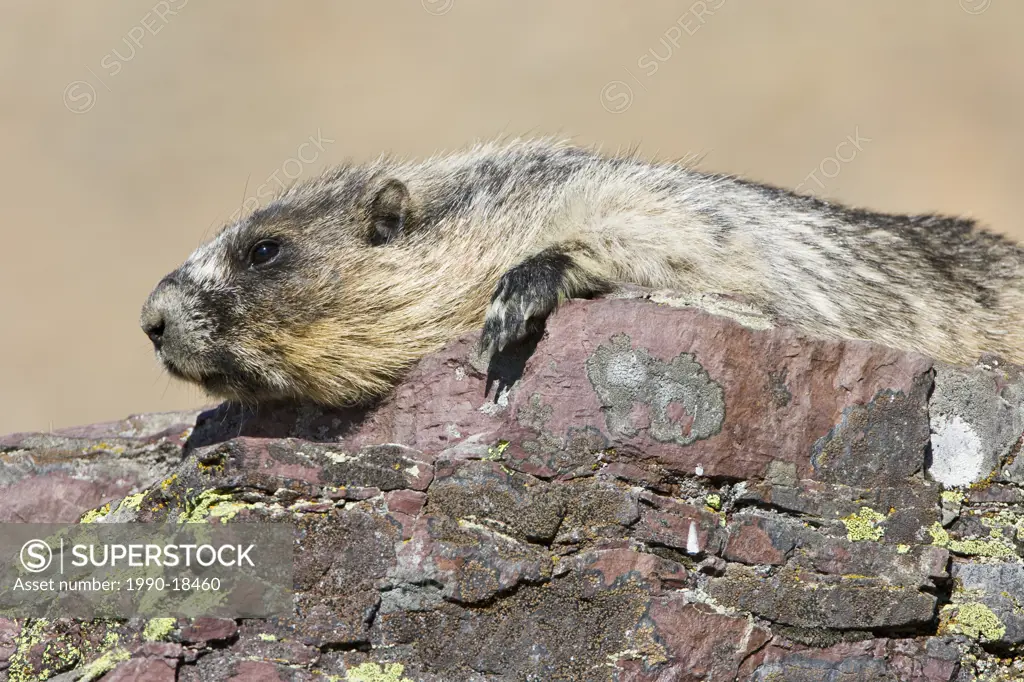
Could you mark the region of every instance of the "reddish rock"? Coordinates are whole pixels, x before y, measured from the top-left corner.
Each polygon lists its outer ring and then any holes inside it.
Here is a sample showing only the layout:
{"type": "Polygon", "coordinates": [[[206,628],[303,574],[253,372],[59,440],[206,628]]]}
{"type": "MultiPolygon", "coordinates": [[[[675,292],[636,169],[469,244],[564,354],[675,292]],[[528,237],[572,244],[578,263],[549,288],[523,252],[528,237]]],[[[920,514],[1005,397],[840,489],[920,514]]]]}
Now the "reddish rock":
{"type": "Polygon", "coordinates": [[[948,577],[946,568],[949,560],[949,552],[943,548],[927,545],[913,545],[903,551],[890,545],[880,545],[870,542],[852,542],[844,538],[823,538],[809,533],[808,541],[804,544],[795,564],[824,574],[841,575],[855,575],[884,578],[891,584],[921,588],[932,587],[935,580],[948,577]]]}
{"type": "Polygon", "coordinates": [[[471,604],[483,602],[525,581],[537,582],[551,573],[551,559],[537,548],[487,528],[438,516],[424,516],[418,520],[411,540],[398,549],[396,570],[392,574],[400,582],[414,583],[430,580],[440,585],[444,597],[454,602],[471,604]]]}
{"type": "Polygon", "coordinates": [[[133,648],[133,654],[139,657],[152,657],[175,658],[179,659],[185,657],[185,648],[180,644],[172,642],[158,642],[146,641],[133,648]]]}
{"type": "Polygon", "coordinates": [[[237,635],[238,629],[236,622],[232,619],[220,618],[200,617],[194,619],[187,625],[181,629],[181,641],[188,643],[205,643],[218,642],[232,639],[237,635]]]}
{"type": "Polygon", "coordinates": [[[427,498],[426,494],[421,492],[409,490],[400,490],[390,492],[385,495],[385,501],[389,511],[401,513],[411,516],[417,516],[423,508],[427,498]]]}
{"type": "Polygon", "coordinates": [[[60,430],[45,434],[23,433],[0,436],[0,522],[66,523],[76,521],[84,512],[143,489],[166,476],[180,459],[183,445],[194,423],[197,412],[177,412],[136,416],[120,421],[60,430]]]}
{"type": "Polygon", "coordinates": [[[227,682],[283,682],[283,678],[279,674],[276,666],[272,663],[257,661],[242,661],[237,664],[236,671],[232,677],[228,678],[227,682]]]}
{"type": "Polygon", "coordinates": [[[641,519],[635,530],[635,535],[638,539],[681,550],[691,555],[709,553],[716,554],[720,552],[723,539],[721,524],[722,519],[716,514],[670,498],[645,493],[641,498],[647,504],[641,512],[641,519]]]}
{"type": "Polygon", "coordinates": [[[22,629],[16,621],[4,618],[0,618],[0,670],[6,669],[9,658],[14,654],[17,649],[16,638],[22,629]]]}
{"type": "Polygon", "coordinates": [[[197,428],[197,443],[242,433],[267,436],[301,435],[316,440],[340,438],[350,450],[377,443],[402,443],[431,457],[451,447],[460,438],[488,433],[511,444],[503,456],[537,475],[548,477],[592,467],[615,451],[615,458],[649,457],[671,472],[762,480],[773,461],[793,464],[799,477],[835,481],[846,475],[868,485],[877,481],[871,472],[887,471],[887,480],[921,471],[928,442],[927,395],[932,364],[930,359],[865,342],[810,339],[788,328],[754,330],[694,308],[674,308],[636,300],[572,301],[548,322],[546,336],[526,362],[524,375],[500,401],[488,394],[487,374],[474,364],[475,335],[468,335],[420,362],[388,400],[369,415],[351,410],[298,415],[294,407],[239,424],[232,414],[209,415],[197,428]],[[716,408],[691,415],[703,390],[716,408]],[[661,405],[652,395],[677,396],[661,405]],[[778,401],[782,387],[795,399],[778,401]]]}
{"type": "Polygon", "coordinates": [[[904,682],[951,682],[958,679],[960,654],[956,647],[939,638],[924,638],[916,640],[894,640],[882,638],[863,642],[846,642],[823,648],[813,648],[798,646],[770,646],[763,652],[762,661],[747,679],[753,682],[773,682],[780,679],[789,682],[816,682],[835,679],[864,681],[889,680],[904,682]]]}
{"type": "Polygon", "coordinates": [[[1017,486],[996,484],[989,484],[970,488],[967,492],[967,499],[972,503],[994,503],[1014,505],[1024,505],[1024,490],[1017,486]]]}
{"type": "Polygon", "coordinates": [[[948,551],[937,546],[916,544],[901,547],[869,541],[852,541],[846,538],[824,535],[810,525],[787,517],[735,514],[729,528],[722,555],[725,559],[751,565],[782,565],[792,560],[792,565],[831,575],[854,575],[885,578],[891,584],[918,587],[931,587],[934,580],[947,578],[948,551]]]}
{"type": "Polygon", "coordinates": [[[725,682],[737,679],[742,665],[758,660],[755,655],[772,637],[767,630],[756,626],[747,618],[718,614],[709,607],[698,604],[688,604],[677,595],[657,597],[652,603],[649,616],[665,645],[663,655],[667,659],[654,670],[646,670],[634,660],[620,660],[615,663],[623,672],[619,679],[631,682],[660,682],[666,680],[682,682],[725,682]]]}
{"type": "Polygon", "coordinates": [[[331,500],[335,500],[358,501],[372,498],[381,494],[381,490],[374,487],[343,486],[339,488],[329,487],[322,492],[323,496],[331,500]]]}
{"type": "Polygon", "coordinates": [[[733,518],[735,522],[729,526],[722,555],[724,559],[749,564],[759,564],[780,565],[784,564],[805,533],[794,524],[793,528],[787,528],[784,521],[758,516],[736,514],[733,518]]]}
{"type": "Polygon", "coordinates": [[[427,498],[426,494],[418,491],[406,490],[397,490],[385,494],[385,502],[389,511],[389,516],[397,521],[401,525],[403,541],[411,539],[415,530],[416,520],[423,508],[427,498]]]}
{"type": "MultiPolygon", "coordinates": [[[[805,518],[836,521],[859,513],[864,506],[887,515],[882,525],[886,529],[881,541],[888,544],[914,544],[930,538],[922,531],[940,519],[940,495],[942,488],[936,483],[915,478],[904,479],[894,478],[885,484],[869,488],[854,487],[838,483],[823,483],[818,481],[793,479],[757,482],[746,486],[737,501],[746,504],[752,503],[805,518]]],[[[795,474],[795,467],[778,466],[775,471],[795,474]]]]}
{"type": "Polygon", "coordinates": [[[128,660],[119,664],[102,678],[104,682],[174,682],[177,678],[178,660],[155,657],[151,658],[147,657],[128,660]]]}
{"type": "Polygon", "coordinates": [[[345,448],[294,439],[271,440],[263,438],[239,437],[225,443],[198,449],[195,454],[196,466],[203,480],[264,488],[270,485],[285,483],[289,489],[302,493],[329,494],[342,499],[362,499],[361,491],[385,491],[403,489],[424,490],[433,478],[432,459],[410,448],[397,445],[368,446],[350,454],[345,448]]]}
{"type": "Polygon", "coordinates": [[[585,553],[573,560],[573,567],[585,575],[594,575],[599,578],[593,587],[593,591],[608,589],[629,580],[638,580],[650,585],[655,593],[665,590],[677,589],[687,586],[688,573],[681,564],[649,554],[640,553],[628,548],[603,549],[585,553]]]}
{"type": "MultiPolygon", "coordinates": [[[[1013,556],[1001,562],[958,554],[950,577],[948,550],[932,543],[937,520],[953,539],[1002,537],[1004,551],[1020,553],[1020,456],[1013,444],[1018,395],[1017,368],[984,375],[983,395],[947,381],[935,406],[931,360],[861,342],[813,339],[786,328],[754,330],[702,311],[620,299],[569,303],[553,316],[537,345],[510,349],[484,366],[471,333],[421,362],[387,398],[372,406],[334,411],[308,405],[262,405],[258,417],[229,405],[201,414],[185,448],[174,418],[155,416],[46,435],[17,435],[0,439],[0,511],[35,520],[60,512],[59,495],[73,507],[150,486],[140,504],[123,506],[117,521],[170,523],[197,512],[196,496],[209,489],[238,503],[225,523],[288,523],[294,534],[294,611],[273,619],[198,619],[181,630],[181,642],[144,642],[144,619],[34,622],[33,642],[8,665],[23,680],[86,663],[114,636],[135,656],[110,675],[174,674],[183,682],[237,679],[305,681],[343,675],[359,664],[402,662],[407,679],[428,682],[459,680],[772,680],[965,680],[981,671],[1013,671],[1007,658],[1024,639],[1013,588],[1024,583],[1013,556]],[[965,500],[942,498],[934,457],[928,470],[930,408],[985,426],[995,483],[970,489],[965,500]],[[1006,627],[998,642],[938,633],[938,606],[966,598],[988,605],[1006,627]],[[878,540],[850,540],[847,524],[866,507],[877,514],[878,540]]],[[[13,656],[18,623],[0,620],[0,656],[13,656]]]]}

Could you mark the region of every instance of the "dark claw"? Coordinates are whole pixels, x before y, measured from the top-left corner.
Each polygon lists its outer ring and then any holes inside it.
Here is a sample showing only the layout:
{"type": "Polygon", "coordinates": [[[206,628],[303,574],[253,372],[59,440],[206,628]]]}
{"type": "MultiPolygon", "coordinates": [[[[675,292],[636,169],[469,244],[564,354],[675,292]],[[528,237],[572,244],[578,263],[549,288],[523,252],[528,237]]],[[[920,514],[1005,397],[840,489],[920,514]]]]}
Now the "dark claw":
{"type": "Polygon", "coordinates": [[[489,355],[503,351],[509,344],[519,341],[529,334],[531,326],[525,315],[527,306],[522,299],[513,303],[499,300],[496,296],[495,300],[504,314],[495,311],[493,304],[485,321],[481,341],[481,348],[489,355]]]}
{"type": "Polygon", "coordinates": [[[532,256],[504,273],[495,288],[484,324],[480,348],[489,355],[502,351],[511,344],[521,341],[539,328],[544,319],[557,305],[560,290],[564,288],[566,273],[573,263],[568,255],[553,250],[549,250],[532,256]]]}

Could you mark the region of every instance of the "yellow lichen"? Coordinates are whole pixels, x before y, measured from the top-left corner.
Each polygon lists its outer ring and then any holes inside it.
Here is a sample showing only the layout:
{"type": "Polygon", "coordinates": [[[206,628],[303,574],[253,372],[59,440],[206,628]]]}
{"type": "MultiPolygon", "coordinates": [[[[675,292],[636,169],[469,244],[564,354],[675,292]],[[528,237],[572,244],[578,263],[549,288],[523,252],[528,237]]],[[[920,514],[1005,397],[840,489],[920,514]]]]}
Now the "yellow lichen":
{"type": "Polygon", "coordinates": [[[114,669],[119,662],[130,659],[131,655],[128,651],[122,648],[116,648],[107,652],[86,666],[77,682],[91,682],[98,679],[108,672],[114,669]]]}
{"type": "Polygon", "coordinates": [[[714,494],[710,494],[706,496],[705,502],[707,506],[713,510],[717,511],[721,509],[721,499],[720,495],[714,494]]]}
{"type": "Polygon", "coordinates": [[[859,512],[841,519],[847,530],[847,536],[850,541],[878,541],[883,537],[885,529],[878,527],[878,523],[885,520],[886,516],[868,507],[861,507],[859,512]]]}
{"type": "Polygon", "coordinates": [[[495,446],[488,447],[487,455],[482,459],[489,460],[500,460],[504,452],[509,446],[511,442],[504,440],[499,440],[495,446]]]}
{"type": "Polygon", "coordinates": [[[413,682],[408,678],[403,677],[404,666],[398,663],[382,665],[372,662],[367,662],[348,670],[345,677],[345,682],[413,682]]]}
{"type": "Polygon", "coordinates": [[[110,511],[110,504],[107,503],[100,507],[86,512],[79,518],[79,523],[84,524],[92,523],[106,516],[110,511]]]}
{"type": "Polygon", "coordinates": [[[910,549],[910,545],[904,544],[898,544],[896,549],[898,554],[907,554],[910,549]]]}
{"type": "Polygon", "coordinates": [[[951,633],[962,634],[973,639],[990,642],[999,640],[1006,633],[1006,628],[992,610],[984,604],[976,602],[944,606],[940,618],[940,634],[951,633]]]}
{"type": "Polygon", "coordinates": [[[931,535],[933,544],[942,547],[948,546],[950,540],[948,532],[944,529],[938,521],[936,520],[928,530],[929,534],[931,535]]]}
{"type": "Polygon", "coordinates": [[[157,641],[165,639],[175,628],[177,622],[175,618],[153,618],[148,621],[143,631],[143,638],[147,641],[157,641]]]}
{"type": "Polygon", "coordinates": [[[126,496],[118,506],[118,510],[125,508],[125,509],[138,510],[145,495],[145,493],[137,493],[137,494],[126,496]]]}
{"type": "Polygon", "coordinates": [[[43,635],[49,623],[46,619],[36,619],[26,621],[21,630],[15,639],[16,650],[9,660],[8,674],[10,682],[27,682],[38,678],[29,659],[29,653],[31,649],[45,641],[43,635]]]}
{"type": "Polygon", "coordinates": [[[928,530],[934,545],[946,548],[957,554],[998,558],[1011,558],[1017,556],[1015,549],[999,532],[990,532],[991,540],[972,539],[968,540],[953,540],[939,522],[935,522],[928,530]]]}
{"type": "Polygon", "coordinates": [[[951,490],[947,491],[943,491],[940,496],[942,501],[957,504],[961,504],[965,500],[966,496],[962,491],[956,490],[951,490]]]}
{"type": "Polygon", "coordinates": [[[90,454],[94,453],[107,452],[120,455],[126,453],[126,447],[118,444],[110,444],[106,442],[100,442],[86,447],[83,451],[84,454],[90,454]]]}
{"type": "Polygon", "coordinates": [[[269,641],[267,642],[277,641],[277,636],[273,634],[267,633],[258,633],[258,638],[263,641],[269,641]]]}
{"type": "Polygon", "coordinates": [[[186,501],[185,509],[178,517],[178,523],[204,523],[209,516],[220,518],[221,523],[225,523],[240,511],[252,505],[236,501],[231,494],[221,492],[214,489],[202,491],[196,498],[186,501]]]}
{"type": "MultiPolygon", "coordinates": [[[[26,682],[49,679],[61,673],[75,669],[84,661],[100,652],[113,654],[107,661],[118,656],[127,656],[127,652],[121,653],[114,651],[120,639],[117,633],[107,630],[108,622],[103,620],[81,621],[79,630],[74,634],[53,626],[52,622],[45,619],[27,619],[20,632],[15,638],[15,651],[8,661],[7,678],[10,682],[26,682]]],[[[98,673],[93,677],[75,677],[75,679],[94,679],[103,673],[98,673]]],[[[81,676],[91,671],[92,667],[86,667],[85,673],[77,673],[81,676]]],[[[111,666],[123,658],[117,658],[111,666]]]]}

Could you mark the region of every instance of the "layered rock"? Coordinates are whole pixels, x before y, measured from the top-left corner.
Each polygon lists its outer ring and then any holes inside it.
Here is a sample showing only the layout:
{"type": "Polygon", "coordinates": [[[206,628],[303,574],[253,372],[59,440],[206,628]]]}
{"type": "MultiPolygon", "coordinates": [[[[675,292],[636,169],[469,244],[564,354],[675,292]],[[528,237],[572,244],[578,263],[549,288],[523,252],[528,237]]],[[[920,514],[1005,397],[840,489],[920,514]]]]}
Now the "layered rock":
{"type": "Polygon", "coordinates": [[[262,406],[257,414],[227,404],[199,415],[192,431],[189,415],[135,417],[129,424],[0,440],[3,519],[35,520],[30,494],[69,479],[91,483],[88,494],[40,497],[38,512],[49,520],[86,514],[89,521],[176,521],[197,511],[217,523],[287,521],[296,527],[295,613],[275,620],[76,621],[0,621],[0,653],[12,681],[46,673],[74,680],[91,668],[106,679],[255,680],[929,680],[1014,679],[1024,667],[1012,657],[1024,648],[1024,461],[1016,457],[1024,424],[1024,377],[992,357],[973,369],[941,366],[924,357],[863,342],[811,338],[733,308],[676,307],[650,297],[571,302],[551,318],[544,339],[484,364],[476,355],[474,334],[421,361],[387,400],[367,409],[326,411],[312,406],[262,406]]]}

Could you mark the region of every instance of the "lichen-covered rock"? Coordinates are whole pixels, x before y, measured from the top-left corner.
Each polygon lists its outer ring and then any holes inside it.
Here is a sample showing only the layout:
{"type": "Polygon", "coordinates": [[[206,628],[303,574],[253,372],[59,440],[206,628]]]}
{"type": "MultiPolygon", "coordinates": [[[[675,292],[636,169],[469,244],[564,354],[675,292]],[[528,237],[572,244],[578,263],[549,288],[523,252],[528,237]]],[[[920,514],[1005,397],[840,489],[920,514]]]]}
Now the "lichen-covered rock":
{"type": "MultiPolygon", "coordinates": [[[[934,479],[948,486],[964,486],[981,481],[993,475],[1017,445],[1024,429],[1024,373],[1017,367],[1005,365],[989,357],[983,364],[973,368],[960,368],[941,365],[936,367],[935,388],[930,400],[930,413],[932,433],[932,460],[928,470],[934,479]]],[[[1003,473],[1005,479],[1024,484],[1024,477],[1019,476],[1020,466],[1011,463],[1003,473]]]]}
{"type": "Polygon", "coordinates": [[[953,565],[952,573],[956,585],[953,595],[953,602],[947,609],[944,625],[946,629],[975,634],[987,641],[1007,648],[1024,643],[1024,564],[1013,562],[990,563],[986,564],[958,562],[953,565]]]}
{"type": "MultiPolygon", "coordinates": [[[[334,410],[292,405],[261,406],[258,415],[229,404],[201,414],[182,449],[183,417],[135,418],[136,430],[110,425],[52,436],[22,435],[0,439],[0,474],[7,485],[44,486],[53,470],[94,485],[88,521],[291,523],[295,537],[294,613],[270,620],[166,619],[91,622],[0,620],[0,680],[47,679],[308,680],[414,682],[525,680],[633,681],[838,680],[937,682],[1020,679],[1024,649],[1024,479],[1019,474],[1021,372],[991,359],[978,368],[935,367],[929,359],[863,342],[808,338],[789,328],[740,321],[642,296],[569,303],[549,320],[544,338],[483,364],[470,334],[422,361],[386,400],[370,408],[334,410]],[[133,471],[139,474],[114,480],[109,471],[133,471]]],[[[42,497],[37,514],[53,519],[53,498],[42,497]]],[[[23,496],[16,517],[39,520],[23,496]]]]}
{"type": "Polygon", "coordinates": [[[823,576],[801,571],[782,571],[770,578],[755,569],[731,565],[724,576],[713,578],[708,585],[708,593],[720,604],[761,617],[769,621],[804,628],[826,628],[839,631],[850,630],[904,629],[924,626],[933,620],[936,608],[936,597],[916,588],[897,586],[882,578],[854,576],[823,576]]]}
{"type": "Polygon", "coordinates": [[[0,437],[0,522],[73,522],[86,511],[145,488],[165,477],[180,459],[184,443],[192,431],[198,412],[174,412],[133,416],[121,421],[60,430],[44,434],[18,433],[0,437]]]}

